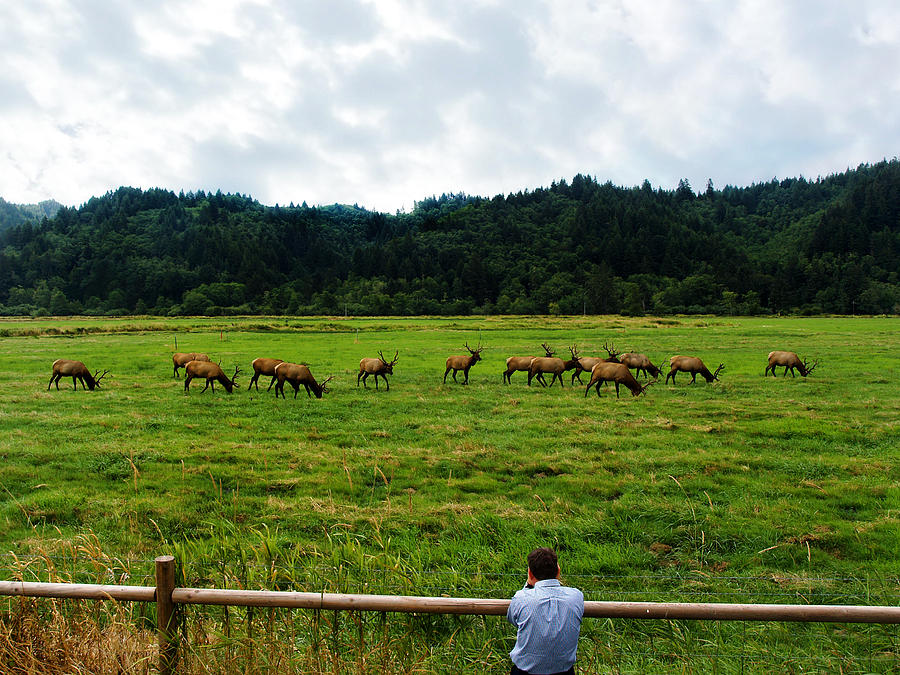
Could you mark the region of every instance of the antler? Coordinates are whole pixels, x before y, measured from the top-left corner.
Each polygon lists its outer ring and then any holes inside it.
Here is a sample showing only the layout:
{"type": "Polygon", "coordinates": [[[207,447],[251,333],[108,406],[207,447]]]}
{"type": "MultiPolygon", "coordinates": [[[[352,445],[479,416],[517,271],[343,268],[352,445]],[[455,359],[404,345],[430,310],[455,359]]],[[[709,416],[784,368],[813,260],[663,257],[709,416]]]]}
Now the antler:
{"type": "Polygon", "coordinates": [[[320,389],[321,393],[327,393],[327,391],[326,384],[336,377],[332,375],[328,377],[320,383],[320,389]]]}
{"type": "Polygon", "coordinates": [[[546,343],[542,343],[541,345],[544,350],[545,350],[547,358],[548,357],[552,357],[555,353],[546,343]]]}
{"type": "Polygon", "coordinates": [[[609,346],[605,341],[603,347],[607,352],[610,358],[616,358],[619,356],[620,352],[616,349],[615,345],[609,346]]]}
{"type": "Polygon", "coordinates": [[[95,386],[97,386],[102,378],[106,375],[107,375],[109,371],[104,369],[103,373],[98,376],[99,370],[94,373],[94,378],[95,386]]]}
{"type": "Polygon", "coordinates": [[[653,381],[648,382],[647,384],[642,387],[638,395],[643,394],[644,394],[649,387],[657,383],[654,379],[653,381]]]}
{"type": "Polygon", "coordinates": [[[725,365],[720,363],[720,364],[713,374],[713,379],[717,379],[718,374],[725,369],[725,365]]]}
{"type": "Polygon", "coordinates": [[[819,361],[817,358],[812,365],[812,366],[809,365],[807,360],[804,359],[803,364],[807,375],[811,373],[814,368],[818,365],[819,361]]]}
{"type": "Polygon", "coordinates": [[[478,354],[485,348],[480,345],[480,341],[479,344],[475,350],[471,349],[466,342],[465,344],[465,348],[473,355],[478,354]]]}
{"type": "Polygon", "coordinates": [[[235,366],[235,371],[231,379],[232,383],[234,385],[237,375],[241,372],[239,366],[235,366]]]}
{"type": "Polygon", "coordinates": [[[577,345],[572,345],[569,349],[573,360],[578,362],[579,358],[577,350],[577,345]]]}
{"type": "Polygon", "coordinates": [[[389,361],[384,357],[382,351],[378,352],[379,356],[384,364],[392,366],[396,364],[398,360],[399,351],[397,350],[393,359],[394,360],[389,361]]]}

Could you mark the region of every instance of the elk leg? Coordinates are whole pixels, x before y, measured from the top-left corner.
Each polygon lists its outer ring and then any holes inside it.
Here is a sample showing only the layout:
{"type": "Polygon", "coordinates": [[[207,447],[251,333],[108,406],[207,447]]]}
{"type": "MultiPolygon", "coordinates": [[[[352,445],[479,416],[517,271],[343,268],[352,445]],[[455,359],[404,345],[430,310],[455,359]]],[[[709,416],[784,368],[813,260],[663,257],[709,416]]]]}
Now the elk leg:
{"type": "MultiPolygon", "coordinates": [[[[446,378],[451,369],[452,368],[448,367],[445,372],[443,379],[443,383],[446,383],[446,378]]],[[[455,376],[455,371],[454,373],[454,378],[455,376]]]]}
{"type": "Polygon", "coordinates": [[[457,376],[457,372],[458,372],[455,368],[453,371],[453,380],[458,383],[457,376]]]}
{"type": "Polygon", "coordinates": [[[304,386],[309,399],[310,398],[312,397],[310,386],[305,383],[304,382],[304,386]]]}
{"type": "Polygon", "coordinates": [[[375,373],[374,378],[376,389],[377,391],[378,389],[378,373],[375,373]]]}
{"type": "MultiPolygon", "coordinates": [[[[386,391],[389,391],[389,382],[385,374],[382,374],[382,377],[386,385],[386,391]]],[[[377,379],[376,377],[376,381],[377,383],[377,379]]]]}
{"type": "Polygon", "coordinates": [[[693,384],[695,383],[696,375],[698,373],[694,372],[696,373],[692,373],[692,377],[691,384],[693,384]]]}
{"type": "Polygon", "coordinates": [[[615,386],[616,390],[617,399],[619,399],[619,382],[615,382],[615,386]]]}
{"type": "Polygon", "coordinates": [[[464,372],[464,376],[465,376],[463,384],[466,385],[468,384],[468,376],[469,368],[465,368],[463,372],[464,372]]]}
{"type": "Polygon", "coordinates": [[[206,381],[206,386],[201,390],[201,394],[203,393],[209,388],[210,384],[210,380],[208,378],[206,381]]]}
{"type": "Polygon", "coordinates": [[[271,380],[268,386],[267,391],[268,392],[272,387],[275,383],[277,379],[275,376],[272,376],[271,380]]]}
{"type": "Polygon", "coordinates": [[[193,377],[192,375],[188,374],[185,379],[184,388],[186,394],[189,390],[189,385],[193,377]]]}

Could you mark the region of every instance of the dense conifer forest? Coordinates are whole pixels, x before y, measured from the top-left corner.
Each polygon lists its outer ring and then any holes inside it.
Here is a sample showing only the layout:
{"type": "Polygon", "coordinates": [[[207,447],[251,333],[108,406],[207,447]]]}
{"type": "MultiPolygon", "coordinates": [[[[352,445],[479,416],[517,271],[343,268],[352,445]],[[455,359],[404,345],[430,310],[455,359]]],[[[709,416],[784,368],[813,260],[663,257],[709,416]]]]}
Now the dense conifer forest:
{"type": "Polygon", "coordinates": [[[580,174],[545,188],[486,198],[451,193],[418,201],[412,211],[384,214],[353,206],[265,206],[242,194],[183,193],[122,187],[79,207],[0,222],[0,315],[130,314],[193,315],[249,314],[430,315],[450,314],[713,313],[725,314],[794,313],[898,313],[900,304],[900,161],[894,159],[814,180],[792,178],[740,187],[715,188],[710,182],[699,194],[684,180],[676,190],[654,189],[649,183],[626,189],[580,174]]]}

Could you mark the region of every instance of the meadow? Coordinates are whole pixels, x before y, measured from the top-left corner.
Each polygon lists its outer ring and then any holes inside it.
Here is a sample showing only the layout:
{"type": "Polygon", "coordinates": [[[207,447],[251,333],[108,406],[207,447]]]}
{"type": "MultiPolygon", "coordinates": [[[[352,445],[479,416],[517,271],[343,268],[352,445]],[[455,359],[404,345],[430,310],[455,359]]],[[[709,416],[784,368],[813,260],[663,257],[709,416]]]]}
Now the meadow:
{"type": "MultiPolygon", "coordinates": [[[[455,318],[232,317],[215,319],[88,318],[0,320],[0,540],[5,578],[20,574],[132,583],[150,573],[153,556],[175,553],[186,585],[491,597],[508,597],[523,584],[526,553],[537,545],[553,545],[560,555],[564,581],[583,588],[587,599],[621,600],[897,604],[900,597],[900,396],[897,392],[900,319],[880,317],[473,317],[455,318]],[[665,384],[664,376],[640,398],[606,387],[599,398],[583,386],[527,387],[524,372],[502,384],[506,356],[540,354],[543,341],[564,355],[574,343],[582,355],[605,355],[603,344],[645,352],[656,364],[674,353],[700,356],[711,369],[724,362],[719,382],[665,384]],[[246,390],[257,355],[306,363],[319,380],[334,375],[322,400],[298,395],[277,401],[264,376],[258,390],[246,390]],[[237,390],[205,392],[196,380],[187,395],[171,371],[176,350],[207,352],[229,374],[240,365],[237,390]],[[71,378],[47,391],[51,363],[58,358],[81,359],[91,370],[110,370],[98,391],[72,391],[71,378]],[[359,358],[400,350],[390,389],[356,386],[359,358]],[[762,377],[769,350],[788,349],[820,364],[810,377],[762,377]],[[465,343],[486,347],[466,386],[442,379],[446,356],[465,353],[465,343]]],[[[896,667],[900,642],[893,626],[793,625],[585,620],[580,651],[582,672],[733,672],[800,671],[886,672],[896,667]]],[[[330,641],[295,636],[279,657],[302,671],[488,672],[504,665],[514,634],[502,618],[409,617],[345,620],[327,618],[330,641]]],[[[195,653],[196,660],[236,659],[231,631],[254,620],[233,612],[204,614],[210,642],[230,648],[195,653]]],[[[245,658],[262,669],[273,650],[245,658]]]]}

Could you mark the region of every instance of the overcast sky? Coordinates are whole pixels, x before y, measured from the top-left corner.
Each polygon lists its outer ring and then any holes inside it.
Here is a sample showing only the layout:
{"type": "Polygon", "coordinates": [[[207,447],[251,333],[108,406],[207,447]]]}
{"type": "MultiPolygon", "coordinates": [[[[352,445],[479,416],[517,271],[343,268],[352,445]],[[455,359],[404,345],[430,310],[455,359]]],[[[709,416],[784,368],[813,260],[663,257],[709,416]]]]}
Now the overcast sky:
{"type": "Polygon", "coordinates": [[[485,196],[531,189],[581,173],[628,187],[649,179],[654,187],[673,188],[685,177],[698,192],[710,177],[717,188],[801,175],[812,178],[900,155],[900,4],[896,0],[766,1],[516,1],[212,0],[120,1],[10,0],[0,3],[0,197],[22,204],[52,198],[73,206],[121,185],[244,193],[266,204],[349,202],[390,213],[432,194],[460,191],[485,196]]]}

